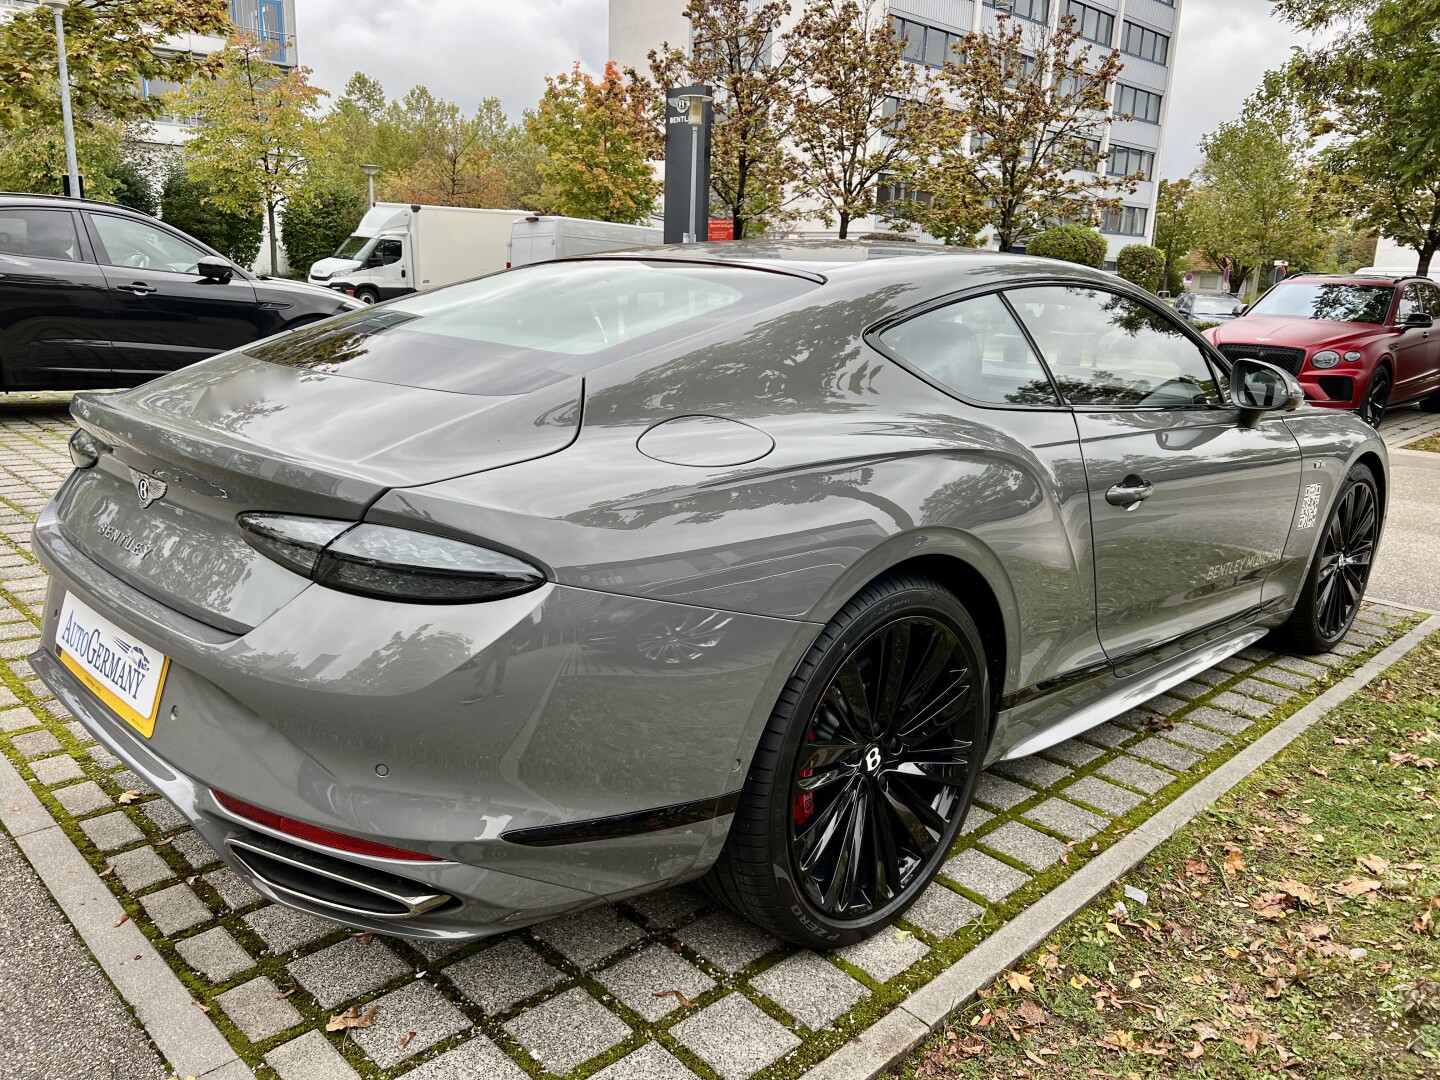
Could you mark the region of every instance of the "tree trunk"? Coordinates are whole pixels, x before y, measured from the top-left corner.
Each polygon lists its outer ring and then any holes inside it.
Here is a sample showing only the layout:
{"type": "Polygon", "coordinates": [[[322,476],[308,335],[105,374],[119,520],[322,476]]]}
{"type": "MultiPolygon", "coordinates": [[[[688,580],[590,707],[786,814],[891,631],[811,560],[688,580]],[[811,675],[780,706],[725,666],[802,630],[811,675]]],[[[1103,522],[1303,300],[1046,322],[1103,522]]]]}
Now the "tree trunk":
{"type": "Polygon", "coordinates": [[[732,207],[733,223],[733,238],[738,241],[745,238],[748,221],[742,214],[738,212],[738,207],[732,207]]]}
{"type": "Polygon", "coordinates": [[[271,276],[280,277],[278,267],[278,243],[276,229],[277,225],[276,218],[276,204],[268,201],[266,205],[269,237],[269,257],[270,261],[269,272],[271,276]]]}
{"type": "Polygon", "coordinates": [[[850,216],[848,212],[841,211],[839,215],[839,223],[838,238],[843,240],[848,238],[848,230],[850,222],[850,216]]]}
{"type": "Polygon", "coordinates": [[[1428,243],[1418,249],[1419,261],[1416,272],[1418,276],[1429,276],[1430,266],[1438,245],[1434,243],[1428,243]]]}

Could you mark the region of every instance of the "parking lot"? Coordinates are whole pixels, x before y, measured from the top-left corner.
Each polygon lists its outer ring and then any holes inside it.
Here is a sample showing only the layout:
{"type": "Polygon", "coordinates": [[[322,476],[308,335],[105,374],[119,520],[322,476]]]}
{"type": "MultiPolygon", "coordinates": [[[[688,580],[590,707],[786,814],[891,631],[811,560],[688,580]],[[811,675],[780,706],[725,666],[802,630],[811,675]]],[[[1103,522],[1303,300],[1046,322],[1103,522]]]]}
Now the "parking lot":
{"type": "MultiPolygon", "coordinates": [[[[169,805],[88,736],[34,677],[24,657],[35,648],[46,579],[28,552],[30,523],[68,471],[66,399],[60,395],[14,395],[0,403],[0,744],[0,819],[85,942],[75,940],[26,865],[0,834],[0,952],[10,1005],[0,1005],[0,1059],[19,1064],[17,1077],[159,1077],[162,1059],[182,1076],[303,1080],[406,1076],[413,1080],[582,1074],[611,1079],[792,1076],[832,1058],[1064,882],[1418,621],[1408,608],[1373,602],[1336,652],[1307,660],[1253,647],[1143,707],[1033,758],[1001,765],[982,778],[964,834],[941,874],[899,928],[830,956],[795,950],[682,888],[578,914],[481,942],[440,946],[362,935],[266,902],[230,871],[169,805]],[[154,1047],[136,1030],[128,1008],[144,1023],[154,1047]]],[[[1432,574],[1440,511],[1432,462],[1397,454],[1392,521],[1373,580],[1372,595],[1417,607],[1440,606],[1432,574]]],[[[1403,409],[1386,421],[1386,435],[1399,444],[1440,427],[1440,418],[1403,409]]]]}

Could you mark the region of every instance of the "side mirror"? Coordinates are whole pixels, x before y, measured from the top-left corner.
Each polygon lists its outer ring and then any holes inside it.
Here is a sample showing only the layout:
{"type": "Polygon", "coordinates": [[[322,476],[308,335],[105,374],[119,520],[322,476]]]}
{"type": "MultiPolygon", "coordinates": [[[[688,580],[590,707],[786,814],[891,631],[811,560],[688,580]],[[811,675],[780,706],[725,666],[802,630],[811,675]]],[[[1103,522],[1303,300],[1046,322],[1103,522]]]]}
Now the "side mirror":
{"type": "Polygon", "coordinates": [[[1231,313],[1233,317],[1240,317],[1244,315],[1248,309],[1249,305],[1239,304],[1233,308],[1231,313]]]}
{"type": "Polygon", "coordinates": [[[1434,325],[1434,319],[1430,314],[1422,312],[1410,312],[1401,324],[1403,329],[1428,329],[1434,325]]]}
{"type": "Polygon", "coordinates": [[[1239,359],[1232,364],[1230,378],[1231,398],[1240,409],[1243,426],[1253,427],[1264,413],[1278,411],[1293,411],[1303,404],[1305,399],[1302,387],[1293,375],[1274,365],[1254,359],[1239,359]]]}
{"type": "Polygon", "coordinates": [[[204,256],[197,262],[197,271],[204,279],[215,280],[223,283],[230,281],[234,274],[234,267],[226,260],[216,256],[204,256]]]}

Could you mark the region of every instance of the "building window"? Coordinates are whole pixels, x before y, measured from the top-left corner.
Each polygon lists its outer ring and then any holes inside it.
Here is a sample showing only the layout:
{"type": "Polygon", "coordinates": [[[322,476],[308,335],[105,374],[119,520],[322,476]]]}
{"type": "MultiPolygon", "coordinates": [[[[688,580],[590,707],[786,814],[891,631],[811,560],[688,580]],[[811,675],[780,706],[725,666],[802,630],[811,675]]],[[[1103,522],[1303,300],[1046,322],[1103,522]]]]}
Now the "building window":
{"type": "Polygon", "coordinates": [[[1003,13],[1011,14],[1018,18],[1036,22],[1048,22],[1048,0],[1015,0],[1009,4],[999,3],[995,0],[984,0],[984,5],[999,10],[1003,13]]]}
{"type": "Polygon", "coordinates": [[[902,55],[904,59],[931,67],[940,67],[959,58],[956,48],[965,36],[905,18],[891,15],[891,25],[896,38],[902,42],[902,55]]]}
{"type": "Polygon", "coordinates": [[[1102,217],[1101,232],[1132,236],[1141,236],[1145,235],[1149,209],[1144,207],[1124,206],[1119,209],[1106,209],[1102,217]]]}
{"type": "Polygon", "coordinates": [[[1107,164],[1107,173],[1112,176],[1122,177],[1137,173],[1143,174],[1143,178],[1147,180],[1153,175],[1155,152],[1112,144],[1107,164]]]}
{"type": "Polygon", "coordinates": [[[930,194],[915,186],[894,179],[894,174],[882,172],[878,177],[875,198],[878,213],[884,213],[886,207],[890,207],[903,202],[915,202],[928,205],[931,201],[930,194]]]}
{"type": "Polygon", "coordinates": [[[1074,18],[1077,32],[1085,39],[1108,46],[1113,38],[1114,15],[1075,0],[1067,0],[1062,15],[1074,18]]]}
{"type": "Polygon", "coordinates": [[[1156,124],[1160,123],[1162,100],[1162,95],[1120,83],[1117,88],[1116,101],[1116,110],[1118,114],[1130,115],[1137,120],[1156,124]]]}
{"type": "Polygon", "coordinates": [[[284,0],[232,0],[231,5],[232,20],[238,28],[249,31],[257,35],[265,47],[270,60],[279,64],[290,64],[289,47],[284,0]]]}
{"type": "Polygon", "coordinates": [[[1170,40],[1167,36],[1150,29],[1128,21],[1124,23],[1121,49],[1125,53],[1163,65],[1168,62],[1168,51],[1170,40]]]}

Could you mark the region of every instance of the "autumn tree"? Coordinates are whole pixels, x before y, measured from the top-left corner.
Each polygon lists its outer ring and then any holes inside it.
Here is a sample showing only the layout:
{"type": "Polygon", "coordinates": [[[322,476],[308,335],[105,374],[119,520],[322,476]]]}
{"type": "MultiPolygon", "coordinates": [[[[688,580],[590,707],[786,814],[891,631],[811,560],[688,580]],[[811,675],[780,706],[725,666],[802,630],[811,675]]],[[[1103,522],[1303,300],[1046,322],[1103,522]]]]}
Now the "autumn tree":
{"type": "Polygon", "coordinates": [[[578,60],[570,72],[547,78],[547,88],[536,110],[527,120],[532,136],[545,150],[545,159],[538,165],[543,196],[558,214],[631,224],[643,221],[655,207],[660,188],[649,161],[661,154],[660,137],[653,123],[653,94],[633,76],[623,76],[615,62],[608,62],[599,80],[582,70],[578,60]]]}
{"type": "Polygon", "coordinates": [[[711,196],[720,212],[733,218],[736,240],[761,230],[781,214],[788,186],[796,175],[795,160],[786,147],[791,108],[799,92],[794,61],[776,47],[783,22],[791,10],[787,0],[691,0],[682,14],[692,27],[693,45],[688,49],[667,43],[649,54],[652,77],[661,89],[700,84],[714,88],[714,121],[711,133],[711,196]]]}
{"type": "MultiPolygon", "coordinates": [[[[418,138],[416,159],[407,167],[383,177],[379,185],[385,199],[392,201],[453,206],[480,207],[497,206],[505,181],[492,151],[496,134],[508,125],[497,98],[486,98],[474,116],[466,116],[457,104],[431,99],[433,106],[426,111],[424,124],[410,132],[418,138]]],[[[428,96],[423,87],[416,90],[428,96]]]]}
{"type": "Polygon", "coordinates": [[[186,174],[210,187],[209,199],[218,209],[240,214],[257,206],[263,209],[267,228],[271,269],[278,269],[278,211],[285,203],[303,195],[309,161],[321,150],[323,134],[314,114],[324,91],[309,84],[309,68],[280,69],[268,60],[268,48],[256,35],[244,34],[231,39],[220,53],[215,78],[195,81],[182,96],[183,109],[200,120],[184,147],[186,174]]]}
{"type": "Polygon", "coordinates": [[[1189,201],[1193,188],[1193,182],[1187,178],[1178,180],[1160,180],[1157,196],[1153,245],[1164,253],[1163,287],[1174,294],[1181,290],[1189,252],[1194,248],[1195,236],[1193,217],[1189,201]]]}
{"type": "Polygon", "coordinates": [[[883,176],[911,163],[914,151],[911,141],[892,136],[906,127],[924,92],[922,68],[902,61],[902,43],[895,37],[883,9],[858,0],[817,0],[808,5],[797,25],[784,37],[785,52],[810,85],[794,98],[790,136],[799,156],[796,183],[798,194],[819,203],[818,217],[828,226],[838,221],[838,237],[846,239],[851,221],[874,212],[877,185],[883,176]]]}
{"type": "Polygon", "coordinates": [[[1117,50],[1096,54],[1081,38],[1074,17],[1066,15],[1054,30],[1002,15],[994,28],[966,35],[957,47],[960,54],[947,62],[923,110],[901,133],[913,145],[916,164],[903,171],[907,180],[929,196],[903,205],[905,215],[934,235],[946,237],[991,227],[1002,251],[1026,236],[1060,221],[1092,221],[1100,210],[1119,206],[1119,195],[1133,191],[1142,174],[1117,177],[1104,176],[1101,142],[1114,116],[1107,95],[1123,65],[1117,50]]]}
{"type": "MultiPolygon", "coordinates": [[[[66,169],[65,145],[62,124],[42,116],[32,116],[11,127],[0,131],[0,191],[17,191],[47,194],[63,194],[66,169]]],[[[125,125],[93,115],[75,123],[76,153],[86,197],[110,200],[118,187],[113,173],[121,163],[125,125]]]]}

